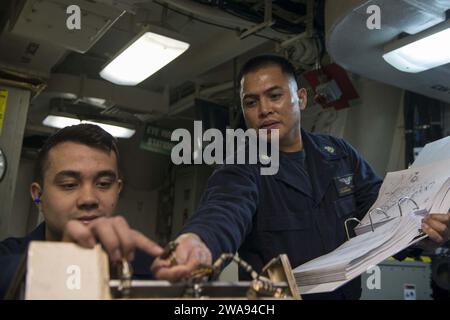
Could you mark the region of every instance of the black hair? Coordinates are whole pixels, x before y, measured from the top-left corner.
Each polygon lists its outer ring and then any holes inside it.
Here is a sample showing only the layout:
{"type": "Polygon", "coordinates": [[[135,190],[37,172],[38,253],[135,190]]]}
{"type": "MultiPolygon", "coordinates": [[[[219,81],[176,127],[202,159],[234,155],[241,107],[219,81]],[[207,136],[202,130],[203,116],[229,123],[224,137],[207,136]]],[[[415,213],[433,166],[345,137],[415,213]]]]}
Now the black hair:
{"type": "Polygon", "coordinates": [[[108,152],[113,151],[116,155],[118,171],[119,171],[119,178],[121,174],[119,155],[117,144],[117,140],[110,134],[98,126],[91,124],[81,124],[77,125],[69,126],[58,131],[47,139],[43,146],[40,150],[38,154],[35,170],[35,180],[43,186],[44,174],[46,169],[49,151],[59,144],[66,142],[76,142],[94,148],[108,152]]]}
{"type": "Polygon", "coordinates": [[[240,83],[243,77],[247,74],[255,71],[261,68],[272,65],[278,65],[281,69],[283,73],[294,79],[298,86],[296,77],[296,73],[295,68],[291,62],[282,56],[271,54],[264,54],[262,55],[255,56],[251,58],[242,66],[238,75],[238,82],[240,83]]]}

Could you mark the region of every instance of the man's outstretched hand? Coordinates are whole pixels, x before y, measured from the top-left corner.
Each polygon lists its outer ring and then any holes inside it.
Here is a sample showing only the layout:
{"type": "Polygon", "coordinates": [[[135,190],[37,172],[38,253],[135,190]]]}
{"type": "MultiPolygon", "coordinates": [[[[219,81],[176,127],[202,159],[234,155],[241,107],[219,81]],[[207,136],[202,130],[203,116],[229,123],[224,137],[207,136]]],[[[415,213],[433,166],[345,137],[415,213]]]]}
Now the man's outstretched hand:
{"type": "Polygon", "coordinates": [[[153,262],[151,269],[153,274],[157,279],[166,280],[173,282],[179,281],[187,276],[201,265],[210,265],[212,262],[212,256],[210,251],[205,244],[196,234],[191,233],[187,233],[179,236],[176,240],[177,246],[175,250],[176,265],[173,265],[171,260],[158,258],[153,262]]]}
{"type": "Polygon", "coordinates": [[[62,240],[68,242],[73,242],[83,247],[92,248],[98,243],[102,244],[109,256],[111,261],[116,262],[125,259],[129,261],[134,260],[134,253],[137,247],[152,256],[158,256],[164,251],[161,247],[138,231],[131,229],[125,219],[119,216],[109,218],[101,217],[96,219],[87,225],[77,220],[72,220],[67,223],[65,227],[62,240]]]}

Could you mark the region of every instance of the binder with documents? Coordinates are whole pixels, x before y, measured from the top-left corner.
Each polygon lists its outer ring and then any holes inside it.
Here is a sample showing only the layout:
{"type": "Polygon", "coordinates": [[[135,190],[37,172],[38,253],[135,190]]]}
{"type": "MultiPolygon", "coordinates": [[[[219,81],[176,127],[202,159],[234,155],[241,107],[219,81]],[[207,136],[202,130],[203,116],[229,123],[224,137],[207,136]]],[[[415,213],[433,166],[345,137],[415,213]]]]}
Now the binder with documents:
{"type": "MultiPolygon", "coordinates": [[[[331,252],[294,268],[293,272],[299,289],[302,294],[322,293],[332,291],[358,276],[373,266],[427,237],[420,228],[422,218],[428,213],[448,213],[450,206],[450,159],[439,157],[429,157],[419,165],[406,170],[388,173],[380,189],[378,198],[365,216],[354,229],[356,236],[350,239],[347,222],[358,219],[351,218],[344,224],[349,240],[331,252]]],[[[434,143],[435,147],[443,143],[434,143]]],[[[439,155],[438,151],[433,153],[439,155]]]]}

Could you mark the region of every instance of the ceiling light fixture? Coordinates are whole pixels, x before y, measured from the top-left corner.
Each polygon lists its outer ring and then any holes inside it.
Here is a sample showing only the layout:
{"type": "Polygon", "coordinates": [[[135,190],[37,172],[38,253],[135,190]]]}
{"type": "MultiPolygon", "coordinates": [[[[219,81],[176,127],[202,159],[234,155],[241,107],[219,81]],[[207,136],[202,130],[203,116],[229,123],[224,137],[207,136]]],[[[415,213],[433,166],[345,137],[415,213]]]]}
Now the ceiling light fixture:
{"type": "Polygon", "coordinates": [[[419,73],[445,64],[450,63],[450,19],[446,21],[428,29],[413,35],[402,38],[390,44],[385,47],[385,53],[383,56],[384,60],[399,70],[404,72],[413,73],[419,73]]]}
{"type": "Polygon", "coordinates": [[[187,43],[158,33],[150,32],[148,27],[142,32],[132,41],[107,64],[100,73],[101,77],[115,84],[132,86],[138,84],[171,62],[188,49],[190,45],[187,43]]]}
{"type": "Polygon", "coordinates": [[[117,138],[129,138],[133,136],[136,130],[121,126],[92,121],[86,120],[82,120],[65,116],[49,115],[43,120],[43,124],[50,127],[58,128],[62,128],[73,125],[77,125],[81,123],[87,123],[97,125],[109,133],[113,136],[117,138]]]}

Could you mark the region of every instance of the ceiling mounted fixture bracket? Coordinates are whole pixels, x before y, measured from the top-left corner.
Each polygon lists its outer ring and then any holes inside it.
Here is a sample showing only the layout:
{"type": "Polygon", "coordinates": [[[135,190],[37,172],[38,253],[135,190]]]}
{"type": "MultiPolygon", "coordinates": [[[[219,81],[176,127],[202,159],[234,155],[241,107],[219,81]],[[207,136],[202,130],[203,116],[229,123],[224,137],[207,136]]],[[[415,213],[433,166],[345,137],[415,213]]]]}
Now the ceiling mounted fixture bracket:
{"type": "Polygon", "coordinates": [[[307,0],[307,5],[306,3],[307,8],[306,15],[302,17],[302,21],[304,21],[306,26],[306,28],[304,32],[295,35],[284,41],[280,43],[281,48],[285,48],[290,46],[297,42],[302,40],[306,38],[310,38],[314,36],[314,0],[307,0]]]}
{"type": "Polygon", "coordinates": [[[261,23],[252,27],[251,28],[244,31],[240,34],[240,38],[241,40],[246,38],[258,32],[267,28],[269,28],[275,23],[272,19],[272,1],[270,0],[265,0],[264,15],[264,22],[261,23]]]}

